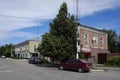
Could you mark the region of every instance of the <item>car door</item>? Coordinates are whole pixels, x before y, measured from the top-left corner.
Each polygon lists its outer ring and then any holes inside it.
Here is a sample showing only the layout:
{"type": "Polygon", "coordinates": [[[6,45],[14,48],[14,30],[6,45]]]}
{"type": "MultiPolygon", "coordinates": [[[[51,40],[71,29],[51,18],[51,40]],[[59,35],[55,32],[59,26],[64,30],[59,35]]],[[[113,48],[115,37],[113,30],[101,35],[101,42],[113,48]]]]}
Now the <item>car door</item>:
{"type": "Polygon", "coordinates": [[[77,70],[78,66],[78,60],[74,59],[72,65],[72,70],[77,70]]]}
{"type": "Polygon", "coordinates": [[[70,71],[71,67],[72,61],[70,58],[70,60],[66,61],[64,65],[64,67],[65,69],[69,69],[70,71]]]}

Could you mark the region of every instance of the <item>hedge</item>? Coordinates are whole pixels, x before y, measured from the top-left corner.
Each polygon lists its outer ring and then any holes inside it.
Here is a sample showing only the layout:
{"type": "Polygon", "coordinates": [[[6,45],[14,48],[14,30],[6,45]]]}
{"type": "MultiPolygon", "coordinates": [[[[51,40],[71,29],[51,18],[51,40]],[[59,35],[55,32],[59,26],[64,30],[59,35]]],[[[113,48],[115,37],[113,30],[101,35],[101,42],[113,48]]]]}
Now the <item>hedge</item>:
{"type": "Polygon", "coordinates": [[[106,64],[109,65],[115,66],[119,66],[120,68],[120,56],[114,56],[110,58],[109,58],[106,64]]]}

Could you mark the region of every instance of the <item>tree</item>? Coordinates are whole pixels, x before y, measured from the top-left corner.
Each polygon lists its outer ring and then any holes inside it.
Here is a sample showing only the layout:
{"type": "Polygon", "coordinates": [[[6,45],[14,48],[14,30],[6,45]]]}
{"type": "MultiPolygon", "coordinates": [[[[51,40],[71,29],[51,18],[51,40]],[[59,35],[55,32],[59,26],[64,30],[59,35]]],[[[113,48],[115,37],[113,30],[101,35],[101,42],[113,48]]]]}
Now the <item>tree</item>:
{"type": "Polygon", "coordinates": [[[67,8],[67,4],[65,3],[63,3],[60,8],[59,13],[58,13],[53,21],[53,22],[50,23],[50,32],[44,35],[43,38],[42,42],[40,46],[40,50],[43,54],[44,55],[54,58],[58,60],[65,60],[70,58],[74,56],[76,52],[76,29],[74,20],[75,20],[73,15],[70,15],[68,12],[67,8]]]}
{"type": "Polygon", "coordinates": [[[6,44],[5,46],[1,46],[0,49],[0,56],[3,55],[5,55],[7,57],[11,57],[11,50],[13,47],[13,45],[11,44],[6,44]]]}
{"type": "Polygon", "coordinates": [[[118,43],[117,39],[118,39],[116,32],[112,30],[107,30],[103,29],[103,31],[108,33],[108,50],[113,53],[116,52],[118,52],[117,45],[118,44],[117,41],[118,43]]]}
{"type": "Polygon", "coordinates": [[[116,48],[118,53],[120,53],[120,35],[118,35],[117,38],[116,48]]]}

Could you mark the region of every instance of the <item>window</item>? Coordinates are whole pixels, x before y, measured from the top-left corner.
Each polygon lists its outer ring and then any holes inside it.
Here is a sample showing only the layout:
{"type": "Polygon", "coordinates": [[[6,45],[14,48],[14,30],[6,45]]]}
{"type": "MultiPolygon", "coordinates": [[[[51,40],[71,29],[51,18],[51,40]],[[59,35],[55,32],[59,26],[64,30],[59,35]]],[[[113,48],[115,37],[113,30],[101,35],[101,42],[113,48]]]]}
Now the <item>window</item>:
{"type": "Polygon", "coordinates": [[[100,47],[103,48],[104,46],[104,38],[102,37],[100,37],[100,47]]]}
{"type": "Polygon", "coordinates": [[[80,39],[77,40],[78,46],[80,45],[80,39]]]}
{"type": "Polygon", "coordinates": [[[71,64],[72,62],[73,64],[73,60],[71,59],[67,61],[67,62],[71,64]]]}
{"type": "Polygon", "coordinates": [[[34,45],[34,48],[36,48],[36,45],[34,45]]]}
{"type": "Polygon", "coordinates": [[[98,47],[98,35],[96,35],[93,37],[93,41],[94,47],[98,47]]]}
{"type": "Polygon", "coordinates": [[[26,50],[28,50],[28,46],[26,44],[25,49],[26,50]]]}
{"type": "Polygon", "coordinates": [[[74,60],[74,63],[77,64],[78,64],[78,60],[74,60]]]}
{"type": "Polygon", "coordinates": [[[84,34],[84,46],[87,47],[88,47],[88,40],[89,42],[88,37],[88,33],[86,31],[84,34]]]}

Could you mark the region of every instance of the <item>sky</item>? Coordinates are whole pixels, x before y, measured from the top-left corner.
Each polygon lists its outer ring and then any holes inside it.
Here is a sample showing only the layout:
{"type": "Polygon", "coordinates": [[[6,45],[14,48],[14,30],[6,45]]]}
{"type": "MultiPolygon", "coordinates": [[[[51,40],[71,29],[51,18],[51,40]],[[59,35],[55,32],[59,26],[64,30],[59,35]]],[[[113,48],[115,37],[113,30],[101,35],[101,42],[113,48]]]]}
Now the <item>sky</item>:
{"type": "MultiPolygon", "coordinates": [[[[1,45],[10,44],[16,44],[26,40],[28,40],[35,37],[40,36],[47,32],[49,32],[50,29],[49,24],[55,18],[58,13],[60,6],[63,2],[66,2],[68,7],[68,12],[71,14],[76,15],[76,0],[0,0],[0,47],[1,45]]],[[[78,11],[79,17],[79,21],[81,24],[89,26],[97,29],[101,29],[105,28],[105,29],[117,31],[116,32],[119,36],[120,34],[120,0],[82,0],[78,0],[79,6],[78,11]]]]}

